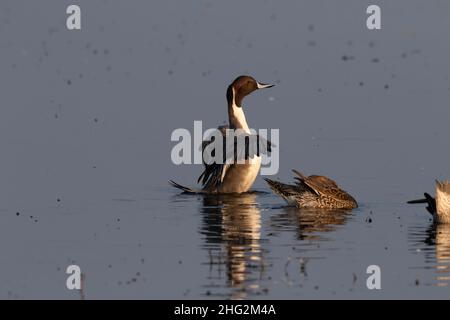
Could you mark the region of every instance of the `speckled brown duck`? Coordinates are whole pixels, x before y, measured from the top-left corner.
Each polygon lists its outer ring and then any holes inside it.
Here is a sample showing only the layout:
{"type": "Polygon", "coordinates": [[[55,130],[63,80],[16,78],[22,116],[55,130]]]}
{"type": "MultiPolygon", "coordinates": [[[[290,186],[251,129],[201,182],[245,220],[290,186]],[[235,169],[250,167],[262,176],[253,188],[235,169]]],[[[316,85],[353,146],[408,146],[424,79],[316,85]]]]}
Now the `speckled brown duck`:
{"type": "Polygon", "coordinates": [[[288,202],[288,204],[297,206],[299,208],[310,208],[333,209],[351,209],[359,207],[356,200],[345,191],[340,188],[333,180],[327,177],[315,175],[305,176],[297,170],[292,170],[295,174],[296,184],[287,184],[264,178],[274,192],[288,202]]]}
{"type": "Polygon", "coordinates": [[[440,181],[436,180],[436,195],[434,199],[429,193],[424,193],[425,198],[423,199],[408,201],[409,204],[426,203],[427,205],[426,210],[433,216],[433,220],[438,223],[450,223],[450,181],[440,181]]]}

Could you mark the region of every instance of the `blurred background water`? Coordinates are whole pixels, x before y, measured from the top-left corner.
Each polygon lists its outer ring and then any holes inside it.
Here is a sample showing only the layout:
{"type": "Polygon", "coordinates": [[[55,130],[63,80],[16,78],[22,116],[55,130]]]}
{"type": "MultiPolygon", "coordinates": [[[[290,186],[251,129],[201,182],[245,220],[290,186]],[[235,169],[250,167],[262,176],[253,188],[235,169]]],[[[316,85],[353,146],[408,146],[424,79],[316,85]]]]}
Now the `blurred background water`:
{"type": "Polygon", "coordinates": [[[382,11],[382,30],[370,31],[365,27],[367,1],[204,1],[77,1],[82,11],[82,31],[68,31],[65,27],[67,1],[0,1],[0,138],[1,156],[0,178],[0,298],[288,298],[448,298],[450,293],[450,230],[445,226],[433,226],[423,207],[405,205],[406,201],[434,191],[434,179],[450,178],[448,138],[449,101],[450,5],[447,1],[378,1],[382,11]],[[251,95],[243,102],[250,127],[280,129],[280,170],[276,178],[289,182],[293,167],[307,174],[324,174],[334,179],[360,202],[360,209],[332,215],[315,212],[301,212],[285,207],[282,200],[271,194],[260,177],[253,188],[258,192],[236,197],[209,197],[181,195],[167,184],[168,179],[193,186],[202,168],[197,165],[176,166],[170,161],[171,133],[176,128],[193,129],[193,120],[202,120],[204,128],[215,127],[227,120],[225,93],[227,85],[239,74],[252,74],[258,81],[275,83],[277,87],[251,95]],[[65,289],[66,267],[74,263],[80,266],[86,279],[83,294],[65,289]],[[366,267],[374,263],[382,267],[382,290],[366,289],[366,267]]]}

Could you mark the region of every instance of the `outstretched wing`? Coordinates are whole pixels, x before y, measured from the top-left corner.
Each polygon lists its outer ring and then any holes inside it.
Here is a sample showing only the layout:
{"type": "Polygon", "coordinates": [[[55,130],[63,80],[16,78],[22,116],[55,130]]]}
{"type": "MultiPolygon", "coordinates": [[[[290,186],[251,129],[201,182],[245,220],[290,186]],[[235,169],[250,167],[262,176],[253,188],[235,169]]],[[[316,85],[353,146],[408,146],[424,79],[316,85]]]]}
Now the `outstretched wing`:
{"type": "Polygon", "coordinates": [[[217,189],[223,181],[227,170],[231,165],[236,164],[243,163],[247,160],[251,159],[262,154],[269,154],[272,149],[272,145],[270,141],[258,135],[253,134],[249,134],[239,130],[230,130],[229,126],[224,125],[219,127],[209,138],[202,142],[202,148],[203,162],[205,169],[198,179],[198,183],[202,184],[204,189],[212,191],[217,189]]]}
{"type": "MultiPolygon", "coordinates": [[[[202,159],[205,169],[199,177],[197,182],[202,184],[203,188],[209,190],[213,190],[217,189],[220,184],[223,180],[223,178],[228,167],[227,166],[224,161],[220,162],[215,161],[213,162],[205,161],[204,153],[206,148],[212,144],[215,140],[215,136],[210,136],[210,138],[202,142],[202,159]]],[[[225,137],[228,126],[227,125],[218,127],[222,138],[225,137]]]]}

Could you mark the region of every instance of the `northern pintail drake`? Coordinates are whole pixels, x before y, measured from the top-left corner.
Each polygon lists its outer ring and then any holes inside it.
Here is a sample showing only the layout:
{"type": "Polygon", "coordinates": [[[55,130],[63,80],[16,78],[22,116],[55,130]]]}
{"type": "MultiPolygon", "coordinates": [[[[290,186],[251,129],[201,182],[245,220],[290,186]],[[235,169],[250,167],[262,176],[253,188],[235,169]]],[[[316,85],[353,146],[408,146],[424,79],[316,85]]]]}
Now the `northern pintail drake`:
{"type": "Polygon", "coordinates": [[[340,188],[333,180],[327,177],[315,175],[306,176],[294,169],[296,184],[287,184],[279,182],[266,178],[265,180],[273,191],[287,201],[288,204],[293,205],[299,208],[341,209],[351,209],[359,207],[356,200],[345,191],[340,188]]]}
{"type": "MultiPolygon", "coordinates": [[[[173,186],[187,193],[240,193],[247,192],[253,184],[259,172],[261,165],[261,153],[270,152],[270,143],[268,140],[265,148],[249,148],[247,139],[246,152],[244,162],[231,161],[233,162],[226,161],[209,163],[205,162],[205,148],[214,140],[208,140],[202,142],[202,149],[204,169],[203,173],[199,176],[198,181],[202,183],[202,189],[196,189],[183,186],[173,181],[169,181],[173,186]]],[[[273,84],[266,84],[258,82],[251,76],[239,76],[228,86],[226,95],[228,108],[229,125],[222,126],[218,127],[224,140],[224,147],[227,143],[228,129],[237,130],[234,132],[240,132],[245,135],[251,136],[252,135],[245,116],[242,103],[244,98],[251,93],[257,90],[273,87],[273,84]]],[[[258,144],[260,140],[258,134],[253,136],[258,137],[258,144]]],[[[234,152],[239,152],[236,148],[234,152]]]]}
{"type": "Polygon", "coordinates": [[[436,191],[435,198],[428,194],[429,193],[424,193],[424,199],[420,199],[416,200],[408,201],[409,204],[426,203],[427,205],[426,210],[433,216],[433,220],[438,223],[450,223],[450,183],[448,180],[443,182],[436,180],[436,191]]]}

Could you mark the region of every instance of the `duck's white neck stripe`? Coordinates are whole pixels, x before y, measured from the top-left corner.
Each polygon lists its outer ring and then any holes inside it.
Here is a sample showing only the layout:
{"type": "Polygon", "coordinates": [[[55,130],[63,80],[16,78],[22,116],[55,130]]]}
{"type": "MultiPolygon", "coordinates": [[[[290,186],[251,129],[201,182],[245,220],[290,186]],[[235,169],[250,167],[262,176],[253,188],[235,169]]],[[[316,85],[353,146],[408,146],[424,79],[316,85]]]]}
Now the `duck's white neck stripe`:
{"type": "Polygon", "coordinates": [[[243,129],[245,132],[250,133],[249,127],[247,123],[245,115],[242,107],[238,107],[235,102],[235,91],[233,87],[232,89],[233,96],[232,98],[232,102],[230,106],[229,107],[229,115],[230,127],[237,129],[243,129]]]}

